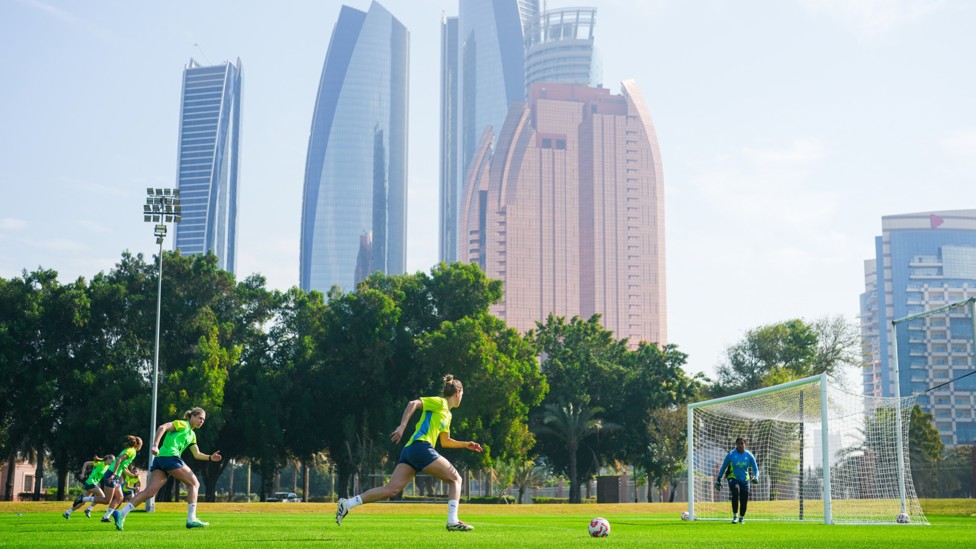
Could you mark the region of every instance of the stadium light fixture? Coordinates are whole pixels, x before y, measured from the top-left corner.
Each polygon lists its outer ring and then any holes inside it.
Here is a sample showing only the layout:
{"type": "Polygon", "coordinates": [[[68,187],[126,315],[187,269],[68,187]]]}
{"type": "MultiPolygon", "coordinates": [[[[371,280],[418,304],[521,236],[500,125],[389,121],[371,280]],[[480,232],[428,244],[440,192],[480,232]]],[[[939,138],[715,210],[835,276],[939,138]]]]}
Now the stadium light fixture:
{"type": "MultiPolygon", "coordinates": [[[[167,232],[167,223],[178,223],[181,219],[180,213],[181,209],[178,189],[146,187],[147,195],[146,202],[143,206],[143,214],[145,223],[155,223],[153,233],[159,246],[158,267],[157,303],[152,382],[152,392],[151,421],[148,441],[150,445],[154,439],[157,420],[158,394],[159,362],[159,351],[163,265],[163,245],[167,232]]],[[[153,512],[155,508],[155,497],[146,500],[146,512],[153,512]]],[[[147,471],[151,469],[154,457],[150,451],[147,471]]]]}

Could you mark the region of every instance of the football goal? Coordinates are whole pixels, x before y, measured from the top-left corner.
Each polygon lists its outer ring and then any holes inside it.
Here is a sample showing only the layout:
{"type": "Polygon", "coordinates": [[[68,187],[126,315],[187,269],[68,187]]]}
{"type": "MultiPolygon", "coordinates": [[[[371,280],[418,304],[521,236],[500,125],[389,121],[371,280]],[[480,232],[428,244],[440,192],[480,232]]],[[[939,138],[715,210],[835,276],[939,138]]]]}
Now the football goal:
{"type": "Polygon", "coordinates": [[[748,448],[755,456],[759,469],[759,480],[750,487],[748,520],[803,521],[846,524],[877,524],[901,522],[927,524],[912,483],[908,450],[909,414],[916,398],[875,397],[851,394],[828,382],[826,374],[694,404],[688,406],[688,512],[691,520],[730,519],[731,512],[729,488],[724,480],[717,491],[713,485],[723,461],[739,436],[746,438],[748,448]]]}

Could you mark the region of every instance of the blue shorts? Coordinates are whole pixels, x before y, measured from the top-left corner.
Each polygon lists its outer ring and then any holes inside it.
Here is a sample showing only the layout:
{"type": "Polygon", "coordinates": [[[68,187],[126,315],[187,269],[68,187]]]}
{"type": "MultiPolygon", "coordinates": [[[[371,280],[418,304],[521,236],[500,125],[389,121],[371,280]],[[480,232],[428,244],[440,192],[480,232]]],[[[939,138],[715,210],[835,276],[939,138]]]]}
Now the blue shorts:
{"type": "Polygon", "coordinates": [[[110,472],[106,472],[105,476],[101,479],[101,485],[103,488],[107,488],[111,489],[115,487],[120,485],[120,479],[116,478],[116,476],[110,472]]]}
{"type": "Polygon", "coordinates": [[[123,489],[123,496],[125,497],[129,497],[135,494],[134,490],[127,490],[123,489]]]}
{"type": "Polygon", "coordinates": [[[85,483],[84,486],[83,490],[94,490],[97,486],[97,484],[93,483],[85,483]]]}
{"type": "Polygon", "coordinates": [[[160,470],[167,472],[185,467],[186,465],[180,457],[170,456],[159,456],[154,457],[152,466],[149,472],[156,470],[160,470]]]}
{"type": "Polygon", "coordinates": [[[414,468],[417,472],[421,471],[439,458],[440,456],[428,442],[422,441],[416,441],[404,447],[401,453],[397,464],[404,463],[414,468]]]}

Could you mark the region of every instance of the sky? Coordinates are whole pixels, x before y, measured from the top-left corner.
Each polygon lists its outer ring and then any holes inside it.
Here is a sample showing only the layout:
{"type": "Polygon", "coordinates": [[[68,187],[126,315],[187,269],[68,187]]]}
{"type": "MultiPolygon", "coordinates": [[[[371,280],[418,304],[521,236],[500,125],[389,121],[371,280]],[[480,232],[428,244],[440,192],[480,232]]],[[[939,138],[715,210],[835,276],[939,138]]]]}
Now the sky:
{"type": "MultiPolygon", "coordinates": [[[[644,94],[659,139],[665,179],[668,338],[688,355],[688,370],[713,375],[726,349],[752,328],[793,318],[812,320],[837,314],[856,322],[865,260],[872,258],[883,215],[972,208],[976,165],[976,2],[940,0],[549,0],[548,7],[596,6],[596,36],[605,86],[619,94],[621,80],[634,79],[644,94]]],[[[182,70],[192,57],[204,65],[241,60],[244,70],[238,278],[260,272],[274,289],[298,285],[300,225],[305,162],[314,100],[330,38],[342,1],[176,0],[146,3],[123,0],[0,0],[0,277],[11,278],[39,267],[57,270],[62,283],[112,269],[125,249],[151,258],[157,249],[150,224],[142,222],[145,187],[175,187],[182,70]]],[[[408,272],[428,271],[437,261],[440,17],[457,14],[457,0],[389,0],[382,2],[410,31],[408,272]]],[[[368,0],[347,0],[347,5],[366,11],[368,0]]]]}

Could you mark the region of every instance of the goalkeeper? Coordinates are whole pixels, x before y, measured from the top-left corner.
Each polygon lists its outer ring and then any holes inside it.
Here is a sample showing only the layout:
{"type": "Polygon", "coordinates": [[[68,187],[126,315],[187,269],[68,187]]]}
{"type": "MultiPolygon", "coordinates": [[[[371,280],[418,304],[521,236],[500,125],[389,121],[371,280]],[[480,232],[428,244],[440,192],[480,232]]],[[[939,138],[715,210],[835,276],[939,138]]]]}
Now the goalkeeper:
{"type": "Polygon", "coordinates": [[[721,479],[724,475],[727,479],[730,493],[733,516],[732,523],[743,524],[749,497],[749,484],[758,482],[759,471],[754,455],[746,449],[746,440],[739,436],[736,440],[736,448],[728,453],[719,470],[719,475],[715,482],[715,490],[721,490],[721,479]]]}

